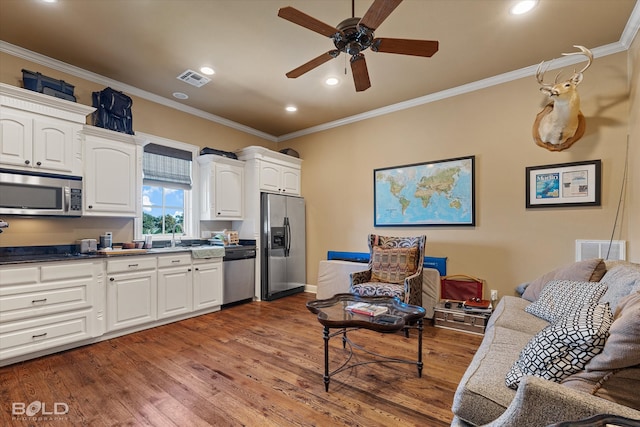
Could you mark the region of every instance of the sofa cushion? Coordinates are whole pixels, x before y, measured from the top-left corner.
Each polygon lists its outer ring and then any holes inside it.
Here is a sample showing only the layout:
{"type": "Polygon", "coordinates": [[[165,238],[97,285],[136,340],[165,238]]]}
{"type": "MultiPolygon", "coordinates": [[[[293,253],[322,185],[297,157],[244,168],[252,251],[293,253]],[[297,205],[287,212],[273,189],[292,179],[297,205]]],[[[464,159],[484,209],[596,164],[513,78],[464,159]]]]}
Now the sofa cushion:
{"type": "Polygon", "coordinates": [[[460,418],[474,425],[482,425],[488,423],[501,415],[510,403],[515,395],[515,391],[504,385],[504,377],[518,357],[521,350],[531,338],[530,334],[499,326],[495,326],[485,332],[484,338],[473,359],[460,382],[454,397],[452,408],[453,413],[460,418]]]}
{"type": "Polygon", "coordinates": [[[557,382],[584,368],[588,361],[601,351],[609,334],[609,329],[613,320],[609,305],[605,304],[583,305],[581,309],[574,313],[561,318],[541,331],[532,338],[522,350],[517,361],[513,365],[505,377],[505,382],[507,386],[515,389],[523,375],[533,375],[546,379],[557,382]]]}
{"type": "Polygon", "coordinates": [[[373,249],[371,264],[372,268],[371,282],[375,282],[394,283],[399,284],[403,283],[405,278],[416,273],[417,267],[418,248],[414,247],[404,248],[383,248],[375,246],[373,249]]]}
{"type": "Polygon", "coordinates": [[[584,371],[576,373],[563,381],[563,385],[599,396],[640,410],[640,395],[636,392],[640,384],[640,292],[634,292],[621,300],[616,310],[613,322],[610,329],[610,335],[605,344],[602,352],[589,361],[585,367],[584,371]]]}
{"type": "Polygon", "coordinates": [[[618,264],[609,269],[600,281],[606,284],[608,288],[606,292],[601,299],[601,302],[609,302],[611,306],[612,311],[615,311],[617,305],[621,299],[635,292],[640,291],[640,269],[632,268],[628,265],[622,264],[618,264]]]}
{"type": "Polygon", "coordinates": [[[584,305],[592,305],[598,302],[607,289],[605,284],[598,282],[578,282],[566,280],[556,280],[551,282],[544,287],[537,301],[533,302],[525,308],[526,312],[546,320],[552,323],[561,318],[578,310],[584,305]]]}
{"type": "Polygon", "coordinates": [[[487,329],[494,326],[499,326],[527,333],[533,336],[545,327],[549,325],[549,322],[531,314],[525,312],[525,308],[532,303],[522,298],[507,295],[501,298],[500,302],[496,306],[487,324],[487,329]]]}
{"type": "Polygon", "coordinates": [[[549,272],[530,282],[521,297],[533,302],[537,300],[543,288],[552,280],[564,280],[581,281],[585,282],[590,281],[599,281],[604,275],[606,270],[606,266],[602,259],[590,259],[569,264],[549,272]]]}

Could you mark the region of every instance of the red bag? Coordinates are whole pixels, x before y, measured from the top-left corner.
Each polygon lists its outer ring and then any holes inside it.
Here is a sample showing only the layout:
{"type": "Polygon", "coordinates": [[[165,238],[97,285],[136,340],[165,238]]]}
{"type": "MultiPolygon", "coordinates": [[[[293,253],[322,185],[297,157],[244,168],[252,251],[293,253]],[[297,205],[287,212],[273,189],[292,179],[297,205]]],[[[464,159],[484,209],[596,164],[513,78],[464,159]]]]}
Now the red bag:
{"type": "Polygon", "coordinates": [[[481,279],[465,275],[449,275],[441,277],[440,299],[445,300],[463,302],[475,298],[482,299],[483,295],[483,289],[484,281],[481,279]]]}

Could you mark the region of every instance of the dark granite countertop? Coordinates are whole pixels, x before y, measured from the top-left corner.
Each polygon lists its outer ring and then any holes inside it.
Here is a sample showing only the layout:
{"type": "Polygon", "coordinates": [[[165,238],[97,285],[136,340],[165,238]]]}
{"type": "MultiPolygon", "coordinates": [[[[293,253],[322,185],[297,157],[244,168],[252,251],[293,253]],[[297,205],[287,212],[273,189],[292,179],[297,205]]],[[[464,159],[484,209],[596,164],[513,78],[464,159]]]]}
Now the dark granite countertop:
{"type": "MultiPolygon", "coordinates": [[[[28,246],[16,247],[0,247],[0,266],[4,265],[43,262],[47,262],[71,260],[98,259],[103,259],[109,256],[97,253],[79,253],[77,245],[73,244],[71,245],[28,246]]],[[[179,247],[186,251],[205,242],[195,240],[191,241],[187,241],[188,245],[179,247]]],[[[157,247],[154,242],[154,248],[147,253],[154,256],[159,254],[152,250],[164,247],[164,242],[159,242],[157,247]]],[[[256,245],[256,240],[244,240],[239,243],[242,245],[256,245]]],[[[121,256],[127,256],[142,255],[139,253],[134,254],[118,255],[121,256]]]]}

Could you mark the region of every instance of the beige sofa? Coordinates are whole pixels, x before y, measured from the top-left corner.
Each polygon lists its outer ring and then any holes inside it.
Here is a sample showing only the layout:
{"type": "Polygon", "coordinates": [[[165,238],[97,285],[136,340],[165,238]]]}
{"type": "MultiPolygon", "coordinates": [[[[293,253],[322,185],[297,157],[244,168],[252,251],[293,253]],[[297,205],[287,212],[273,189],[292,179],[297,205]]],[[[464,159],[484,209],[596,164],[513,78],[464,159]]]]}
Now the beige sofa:
{"type": "Polygon", "coordinates": [[[490,318],[483,340],[456,391],[452,408],[454,415],[453,426],[545,426],[564,421],[583,419],[598,414],[611,414],[640,421],[640,342],[640,265],[629,263],[605,263],[600,260],[588,260],[562,267],[529,283],[522,297],[504,296],[490,318]],[[545,357],[546,352],[574,351],[572,345],[558,344],[564,342],[563,331],[574,329],[572,322],[579,318],[582,323],[587,317],[590,330],[596,331],[586,339],[567,333],[575,340],[589,342],[591,354],[581,361],[574,360],[565,367],[566,356],[545,357]],[[582,298],[591,298],[590,302],[582,301],[567,315],[564,303],[571,305],[582,298]],[[517,377],[519,382],[508,387],[506,383],[517,377]],[[598,321],[594,321],[594,312],[601,313],[598,321]],[[541,342],[548,346],[542,349],[537,347],[541,342]],[[564,289],[575,289],[576,295],[564,289]],[[560,338],[552,334],[560,330],[560,338]],[[538,315],[550,316],[551,321],[538,315]]]}

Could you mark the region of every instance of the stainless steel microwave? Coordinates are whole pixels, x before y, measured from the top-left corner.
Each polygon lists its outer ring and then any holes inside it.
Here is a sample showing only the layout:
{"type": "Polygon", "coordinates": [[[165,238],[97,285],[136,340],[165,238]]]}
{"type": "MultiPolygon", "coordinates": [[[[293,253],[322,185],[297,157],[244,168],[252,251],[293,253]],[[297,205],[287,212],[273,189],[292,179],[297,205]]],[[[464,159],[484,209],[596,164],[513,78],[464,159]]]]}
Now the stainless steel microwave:
{"type": "Polygon", "coordinates": [[[7,215],[44,216],[60,216],[79,217],[82,213],[82,177],[51,174],[45,173],[35,173],[3,169],[0,169],[0,214],[7,215]]]}

